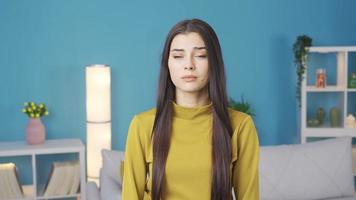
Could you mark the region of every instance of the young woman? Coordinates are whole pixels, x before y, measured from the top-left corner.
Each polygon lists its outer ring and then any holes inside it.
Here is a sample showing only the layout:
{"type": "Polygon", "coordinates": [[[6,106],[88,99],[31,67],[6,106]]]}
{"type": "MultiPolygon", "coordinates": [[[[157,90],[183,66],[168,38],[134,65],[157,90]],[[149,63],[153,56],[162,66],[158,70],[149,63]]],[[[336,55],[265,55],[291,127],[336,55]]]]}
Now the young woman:
{"type": "Polygon", "coordinates": [[[232,199],[232,189],[237,200],[259,200],[259,179],[258,175],[259,143],[254,123],[249,115],[228,108],[228,97],[226,91],[224,65],[220,46],[214,30],[204,21],[197,19],[181,21],[172,28],[167,37],[162,54],[157,105],[155,108],[136,115],[130,124],[126,146],[122,196],[123,200],[227,200],[232,199]]]}

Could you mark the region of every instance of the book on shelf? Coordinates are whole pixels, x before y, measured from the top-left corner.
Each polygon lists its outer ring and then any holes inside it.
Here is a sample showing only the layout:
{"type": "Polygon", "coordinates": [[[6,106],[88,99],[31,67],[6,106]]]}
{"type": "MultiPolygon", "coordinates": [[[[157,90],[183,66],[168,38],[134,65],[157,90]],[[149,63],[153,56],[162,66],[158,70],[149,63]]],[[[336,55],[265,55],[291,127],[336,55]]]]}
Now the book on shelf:
{"type": "Polygon", "coordinates": [[[4,164],[0,164],[0,199],[5,199],[9,200],[14,199],[20,199],[24,196],[22,188],[19,181],[16,164],[12,163],[2,163],[4,164]]]}
{"type": "Polygon", "coordinates": [[[356,174],[356,145],[353,145],[352,152],[353,167],[353,172],[355,176],[356,174]]]}
{"type": "Polygon", "coordinates": [[[66,161],[62,162],[53,162],[51,172],[46,184],[44,193],[43,197],[59,196],[70,195],[74,195],[78,193],[80,182],[80,166],[78,161],[66,161]]]}

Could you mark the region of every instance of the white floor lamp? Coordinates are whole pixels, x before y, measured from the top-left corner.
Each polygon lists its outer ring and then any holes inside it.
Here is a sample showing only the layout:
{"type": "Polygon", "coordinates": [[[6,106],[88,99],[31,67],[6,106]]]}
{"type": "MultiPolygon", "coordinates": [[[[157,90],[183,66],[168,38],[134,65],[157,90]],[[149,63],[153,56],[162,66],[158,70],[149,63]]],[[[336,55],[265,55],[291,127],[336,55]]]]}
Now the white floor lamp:
{"type": "Polygon", "coordinates": [[[93,181],[99,184],[99,171],[102,165],[101,150],[104,149],[111,149],[111,79],[110,75],[111,71],[109,65],[102,65],[97,64],[93,65],[86,66],[86,103],[87,125],[87,174],[88,180],[93,181]]]}

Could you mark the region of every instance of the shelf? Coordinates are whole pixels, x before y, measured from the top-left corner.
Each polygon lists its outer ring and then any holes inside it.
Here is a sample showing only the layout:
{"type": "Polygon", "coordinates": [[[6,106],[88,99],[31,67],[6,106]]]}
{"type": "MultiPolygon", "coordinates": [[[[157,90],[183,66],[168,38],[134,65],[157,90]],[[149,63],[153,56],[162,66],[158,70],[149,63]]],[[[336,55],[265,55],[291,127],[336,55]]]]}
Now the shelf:
{"type": "Polygon", "coordinates": [[[345,125],[346,117],[350,114],[356,114],[356,88],[348,88],[348,78],[352,72],[356,72],[356,59],[354,59],[356,55],[356,46],[313,46],[308,48],[310,55],[302,85],[301,102],[301,142],[303,143],[307,142],[307,139],[315,137],[320,138],[333,137],[348,136],[356,138],[356,128],[346,128],[345,125]],[[328,123],[320,127],[308,127],[308,120],[316,119],[319,107],[324,109],[324,121],[328,123]],[[315,85],[317,78],[317,72],[319,68],[326,69],[326,79],[327,87],[323,88],[317,88],[315,85]],[[330,127],[331,109],[335,107],[338,109],[340,127],[330,127]]]}
{"type": "Polygon", "coordinates": [[[22,186],[24,193],[24,198],[20,200],[34,200],[57,199],[86,199],[85,188],[85,182],[86,178],[85,173],[86,172],[85,165],[85,148],[80,139],[58,139],[54,140],[46,140],[45,143],[37,145],[29,145],[24,141],[4,142],[0,142],[0,158],[4,159],[8,157],[14,157],[24,159],[21,157],[29,157],[32,169],[32,184],[22,186]],[[67,195],[48,197],[43,197],[42,184],[47,182],[49,176],[45,176],[50,174],[51,164],[55,161],[66,161],[68,160],[78,160],[80,165],[80,192],[73,195],[67,195]]]}
{"type": "Polygon", "coordinates": [[[342,92],[346,90],[342,87],[338,86],[328,86],[324,88],[318,88],[315,86],[307,86],[306,89],[307,92],[342,92]]]}
{"type": "Polygon", "coordinates": [[[313,47],[306,48],[309,49],[309,52],[323,53],[340,52],[356,52],[356,46],[317,46],[313,47]]]}
{"type": "Polygon", "coordinates": [[[26,155],[41,154],[62,153],[75,152],[79,152],[83,149],[82,144],[80,140],[72,139],[58,139],[54,140],[46,140],[46,142],[42,144],[36,145],[27,145],[25,141],[4,142],[0,142],[0,156],[5,156],[3,155],[9,156],[26,155]]]}

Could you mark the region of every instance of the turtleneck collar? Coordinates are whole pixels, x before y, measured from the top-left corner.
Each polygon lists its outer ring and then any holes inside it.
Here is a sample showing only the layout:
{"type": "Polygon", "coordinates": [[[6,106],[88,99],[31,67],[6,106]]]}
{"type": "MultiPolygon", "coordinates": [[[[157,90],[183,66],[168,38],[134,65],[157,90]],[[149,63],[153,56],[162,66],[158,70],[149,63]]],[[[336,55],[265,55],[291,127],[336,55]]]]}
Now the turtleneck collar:
{"type": "Polygon", "coordinates": [[[212,103],[211,101],[207,104],[202,106],[194,107],[186,107],[178,105],[176,102],[172,101],[173,107],[173,111],[174,117],[182,118],[187,119],[193,119],[197,117],[211,114],[212,103]]]}

